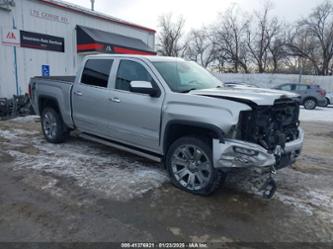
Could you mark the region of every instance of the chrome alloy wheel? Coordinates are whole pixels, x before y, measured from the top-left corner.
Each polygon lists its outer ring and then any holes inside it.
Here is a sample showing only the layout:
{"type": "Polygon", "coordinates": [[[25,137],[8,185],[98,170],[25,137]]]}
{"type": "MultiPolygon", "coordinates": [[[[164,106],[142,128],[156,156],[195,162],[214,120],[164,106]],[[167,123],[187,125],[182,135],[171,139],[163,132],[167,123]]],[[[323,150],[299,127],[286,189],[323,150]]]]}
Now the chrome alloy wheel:
{"type": "Polygon", "coordinates": [[[315,108],[316,107],[316,103],[315,100],[311,99],[307,100],[306,100],[304,104],[305,109],[307,109],[311,110],[315,108]]]}
{"type": "Polygon", "coordinates": [[[45,134],[49,139],[53,139],[56,137],[57,127],[57,122],[56,117],[49,111],[45,113],[43,117],[43,129],[45,134]]]}
{"type": "Polygon", "coordinates": [[[202,149],[194,145],[180,145],[174,152],[171,159],[171,165],[172,171],[176,180],[184,187],[190,190],[198,190],[202,189],[206,187],[213,173],[212,171],[210,159],[202,149]]]}

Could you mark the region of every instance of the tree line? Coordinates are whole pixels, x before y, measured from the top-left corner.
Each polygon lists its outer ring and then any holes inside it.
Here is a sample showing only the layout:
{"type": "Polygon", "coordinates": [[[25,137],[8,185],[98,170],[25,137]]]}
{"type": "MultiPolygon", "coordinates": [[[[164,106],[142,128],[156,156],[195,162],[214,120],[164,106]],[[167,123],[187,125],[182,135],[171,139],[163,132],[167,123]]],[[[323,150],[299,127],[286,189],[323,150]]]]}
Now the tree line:
{"type": "Polygon", "coordinates": [[[171,14],[165,14],[159,18],[159,26],[160,30],[158,34],[157,50],[160,55],[182,57],[195,61],[205,67],[221,72],[249,73],[254,72],[262,73],[266,72],[273,73],[297,73],[321,75],[332,75],[333,71],[333,5],[331,1],[325,1],[314,8],[308,16],[299,19],[293,23],[286,23],[272,14],[273,6],[270,2],[266,2],[260,10],[249,13],[243,11],[235,4],[219,15],[216,21],[210,25],[194,29],[187,33],[184,29],[185,21],[183,17],[174,18],[171,14]]]}

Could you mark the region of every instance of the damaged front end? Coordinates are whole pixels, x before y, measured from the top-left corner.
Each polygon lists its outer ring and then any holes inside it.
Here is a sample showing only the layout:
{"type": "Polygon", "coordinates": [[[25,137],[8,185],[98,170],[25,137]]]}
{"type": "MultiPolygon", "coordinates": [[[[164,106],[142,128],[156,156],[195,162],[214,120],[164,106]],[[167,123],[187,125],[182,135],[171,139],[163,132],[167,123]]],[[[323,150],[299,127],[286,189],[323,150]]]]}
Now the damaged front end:
{"type": "Polygon", "coordinates": [[[302,148],[304,136],[303,130],[299,126],[299,107],[298,103],[290,99],[280,99],[275,101],[274,106],[259,106],[253,105],[251,111],[244,111],[240,113],[239,122],[232,132],[231,138],[227,138],[223,144],[218,141],[213,141],[215,166],[218,168],[267,167],[272,167],[279,169],[287,166],[293,163],[300,153],[302,148]]]}
{"type": "MultiPolygon", "coordinates": [[[[232,130],[230,136],[222,143],[218,140],[213,140],[213,155],[215,167],[225,171],[228,171],[234,168],[258,168],[264,173],[275,173],[275,169],[280,169],[288,166],[295,162],[296,158],[299,156],[302,149],[304,137],[304,132],[299,126],[299,106],[296,101],[289,99],[280,99],[275,101],[274,106],[262,106],[252,105],[252,111],[244,111],[240,113],[238,125],[232,130]]],[[[268,188],[276,189],[274,181],[271,176],[266,184],[265,191],[268,188]]],[[[265,197],[270,197],[273,195],[272,190],[265,197]]]]}

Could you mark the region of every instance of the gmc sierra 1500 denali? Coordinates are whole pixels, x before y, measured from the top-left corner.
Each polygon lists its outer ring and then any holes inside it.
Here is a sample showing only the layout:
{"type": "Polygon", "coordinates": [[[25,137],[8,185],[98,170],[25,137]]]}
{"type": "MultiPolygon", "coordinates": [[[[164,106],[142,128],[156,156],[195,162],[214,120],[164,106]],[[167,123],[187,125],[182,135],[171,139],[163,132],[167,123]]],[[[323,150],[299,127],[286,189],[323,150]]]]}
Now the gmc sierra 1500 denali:
{"type": "Polygon", "coordinates": [[[45,77],[33,77],[29,85],[32,104],[35,110],[41,117],[42,130],[47,140],[52,143],[64,142],[70,131],[76,129],[83,138],[108,145],[158,161],[163,162],[173,182],[177,187],[195,194],[207,195],[213,192],[225,177],[226,173],[235,168],[260,168],[264,172],[271,172],[292,164],[301,152],[303,141],[303,132],[299,125],[299,105],[294,99],[297,95],[287,92],[249,87],[235,88],[224,87],[223,83],[195,63],[176,58],[152,56],[112,55],[95,55],[86,57],[76,77],[65,76],[45,77]]]}

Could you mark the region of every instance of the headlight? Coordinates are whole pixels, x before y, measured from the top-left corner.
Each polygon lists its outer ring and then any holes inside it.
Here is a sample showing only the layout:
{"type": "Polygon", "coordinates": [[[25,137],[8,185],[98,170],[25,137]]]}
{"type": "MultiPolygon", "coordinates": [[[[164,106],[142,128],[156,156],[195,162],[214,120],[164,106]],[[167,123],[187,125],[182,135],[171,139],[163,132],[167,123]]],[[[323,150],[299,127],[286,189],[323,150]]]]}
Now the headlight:
{"type": "Polygon", "coordinates": [[[253,150],[244,148],[243,147],[233,146],[233,148],[234,152],[242,154],[249,156],[253,156],[258,155],[258,151],[253,150]]]}

